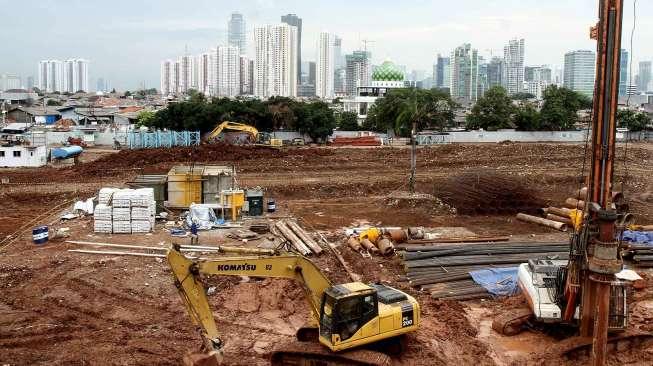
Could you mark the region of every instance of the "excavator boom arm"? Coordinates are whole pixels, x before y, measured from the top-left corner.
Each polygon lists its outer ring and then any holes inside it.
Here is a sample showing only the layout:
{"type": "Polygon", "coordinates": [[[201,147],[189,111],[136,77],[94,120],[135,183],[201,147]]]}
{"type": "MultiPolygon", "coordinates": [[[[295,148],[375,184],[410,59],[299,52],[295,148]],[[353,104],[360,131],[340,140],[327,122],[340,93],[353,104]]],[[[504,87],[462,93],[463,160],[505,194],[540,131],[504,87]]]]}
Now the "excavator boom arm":
{"type": "Polygon", "coordinates": [[[291,254],[276,256],[252,257],[233,257],[221,259],[204,260],[194,261],[185,257],[178,249],[173,248],[167,252],[167,258],[174,277],[176,286],[193,322],[200,327],[205,344],[208,349],[218,350],[221,346],[217,327],[208,300],[204,286],[200,280],[200,274],[212,275],[243,276],[266,278],[283,278],[296,280],[303,286],[315,320],[319,319],[319,315],[322,298],[326,289],[333,286],[315,264],[303,257],[291,254]]]}

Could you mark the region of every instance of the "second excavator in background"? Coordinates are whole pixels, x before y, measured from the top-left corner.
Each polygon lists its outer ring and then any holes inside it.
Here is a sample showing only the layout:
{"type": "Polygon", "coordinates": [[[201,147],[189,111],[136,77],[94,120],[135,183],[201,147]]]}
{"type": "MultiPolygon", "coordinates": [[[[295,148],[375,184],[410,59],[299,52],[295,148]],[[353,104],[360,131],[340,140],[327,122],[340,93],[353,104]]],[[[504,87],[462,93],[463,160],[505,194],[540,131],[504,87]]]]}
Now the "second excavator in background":
{"type": "Polygon", "coordinates": [[[204,139],[205,142],[210,143],[218,141],[226,142],[230,144],[239,145],[251,145],[249,144],[263,145],[275,147],[282,147],[282,139],[272,138],[271,133],[262,132],[250,125],[236,122],[224,121],[216,126],[204,139]]]}

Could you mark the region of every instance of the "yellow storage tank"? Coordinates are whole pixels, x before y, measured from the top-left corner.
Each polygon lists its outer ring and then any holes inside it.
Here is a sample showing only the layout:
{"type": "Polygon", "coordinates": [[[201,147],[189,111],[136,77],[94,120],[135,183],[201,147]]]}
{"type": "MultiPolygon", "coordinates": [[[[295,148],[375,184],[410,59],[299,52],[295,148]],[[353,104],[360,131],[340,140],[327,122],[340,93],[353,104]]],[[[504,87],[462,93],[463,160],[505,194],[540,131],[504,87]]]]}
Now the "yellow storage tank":
{"type": "Polygon", "coordinates": [[[205,166],[175,166],[168,172],[168,207],[181,209],[189,207],[191,203],[202,203],[202,177],[205,166]]]}

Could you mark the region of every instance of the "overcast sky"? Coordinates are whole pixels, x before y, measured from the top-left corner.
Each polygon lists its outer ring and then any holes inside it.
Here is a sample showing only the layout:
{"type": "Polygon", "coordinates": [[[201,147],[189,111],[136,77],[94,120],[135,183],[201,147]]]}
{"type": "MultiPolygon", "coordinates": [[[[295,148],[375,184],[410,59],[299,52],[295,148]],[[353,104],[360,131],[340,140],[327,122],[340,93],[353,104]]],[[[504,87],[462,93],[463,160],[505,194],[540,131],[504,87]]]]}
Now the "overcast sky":
{"type": "MultiPolygon", "coordinates": [[[[248,46],[252,45],[252,30],[255,25],[279,22],[282,14],[295,13],[303,19],[303,60],[314,60],[317,36],[323,29],[343,37],[343,53],[359,48],[363,39],[373,40],[367,48],[372,51],[375,64],[388,59],[412,69],[421,69],[430,74],[436,53],[448,54],[456,46],[469,41],[484,56],[502,54],[503,46],[510,38],[526,38],[526,65],[548,64],[561,67],[565,51],[577,49],[594,49],[594,42],[589,39],[589,28],[597,19],[598,0],[312,0],[153,0],[149,1],[135,0],[0,0],[0,73],[13,73],[37,78],[37,62],[42,59],[85,58],[91,60],[90,71],[91,87],[95,88],[95,80],[100,77],[110,80],[113,86],[121,90],[138,88],[143,82],[148,87],[159,87],[160,60],[184,54],[186,45],[193,55],[226,42],[226,25],[231,11],[241,12],[246,17],[248,32],[248,46]]],[[[653,0],[639,0],[637,30],[634,43],[634,61],[653,59],[653,0]]],[[[629,47],[633,0],[624,0],[626,9],[624,23],[624,49],[629,47]]]]}

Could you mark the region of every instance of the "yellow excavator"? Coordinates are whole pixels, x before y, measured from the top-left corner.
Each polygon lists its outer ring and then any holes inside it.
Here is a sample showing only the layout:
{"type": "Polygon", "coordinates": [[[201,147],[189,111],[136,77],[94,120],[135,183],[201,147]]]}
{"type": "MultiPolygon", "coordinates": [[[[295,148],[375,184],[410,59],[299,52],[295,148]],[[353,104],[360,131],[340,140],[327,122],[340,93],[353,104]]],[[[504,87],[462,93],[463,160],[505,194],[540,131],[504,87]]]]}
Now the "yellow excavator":
{"type": "Polygon", "coordinates": [[[252,144],[267,145],[275,147],[282,147],[282,140],[280,139],[271,138],[270,134],[265,132],[260,132],[254,127],[246,124],[228,121],[224,121],[216,126],[205,138],[208,143],[220,139],[220,135],[225,131],[238,131],[247,134],[247,139],[239,142],[242,144],[252,144]]]}
{"type": "Polygon", "coordinates": [[[282,252],[269,256],[231,257],[216,259],[191,259],[182,254],[179,246],[174,244],[167,254],[167,260],[172,271],[174,280],[183,302],[193,322],[197,326],[203,340],[203,353],[188,356],[184,360],[186,364],[219,365],[225,363],[222,351],[223,344],[218,331],[201,277],[203,275],[243,276],[263,278],[283,278],[296,280],[304,289],[312,314],[308,324],[297,331],[298,342],[278,348],[271,355],[271,365],[390,365],[390,356],[380,350],[400,353],[403,346],[403,335],[417,330],[420,322],[420,305],[413,297],[399,290],[380,284],[366,284],[359,282],[333,285],[314,263],[302,256],[289,252],[282,252]]]}

